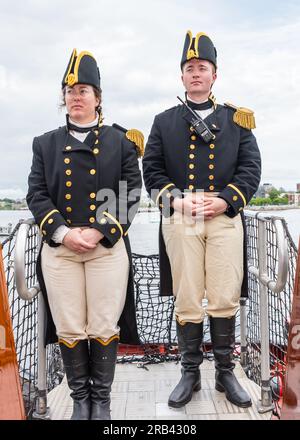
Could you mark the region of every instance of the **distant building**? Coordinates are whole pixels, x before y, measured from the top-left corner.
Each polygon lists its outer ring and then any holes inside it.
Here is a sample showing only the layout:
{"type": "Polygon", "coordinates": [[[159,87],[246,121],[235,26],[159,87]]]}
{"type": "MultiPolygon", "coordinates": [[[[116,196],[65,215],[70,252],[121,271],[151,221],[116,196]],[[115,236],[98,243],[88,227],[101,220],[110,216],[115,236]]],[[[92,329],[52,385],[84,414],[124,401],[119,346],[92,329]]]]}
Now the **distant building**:
{"type": "Polygon", "coordinates": [[[269,191],[273,189],[275,187],[270,183],[264,183],[263,186],[265,193],[265,195],[269,193],[269,191]]]}
{"type": "Polygon", "coordinates": [[[263,185],[260,185],[258,189],[254,195],[254,198],[265,198],[265,189],[263,185]]]}
{"type": "Polygon", "coordinates": [[[289,205],[300,206],[300,191],[299,193],[295,192],[289,192],[285,194],[288,196],[288,201],[289,205]]]}
{"type": "Polygon", "coordinates": [[[298,183],[296,184],[297,190],[295,191],[300,192],[300,183],[298,183]]]}

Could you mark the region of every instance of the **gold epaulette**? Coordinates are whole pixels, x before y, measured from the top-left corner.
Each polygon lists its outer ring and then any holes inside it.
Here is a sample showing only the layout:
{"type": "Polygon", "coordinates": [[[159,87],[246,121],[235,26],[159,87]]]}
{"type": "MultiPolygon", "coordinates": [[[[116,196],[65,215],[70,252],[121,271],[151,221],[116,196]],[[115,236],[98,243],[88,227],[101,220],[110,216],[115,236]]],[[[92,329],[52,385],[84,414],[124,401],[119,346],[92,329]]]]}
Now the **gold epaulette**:
{"type": "Polygon", "coordinates": [[[126,132],[126,137],[137,146],[136,147],[138,153],[138,157],[142,157],[144,154],[144,135],[139,130],[135,129],[131,129],[126,132]]]}
{"type": "Polygon", "coordinates": [[[233,121],[240,126],[249,130],[256,128],[254,113],[253,111],[247,108],[241,107],[237,107],[230,103],[225,103],[225,106],[229,107],[234,109],[235,111],[233,118],[233,121]]]}

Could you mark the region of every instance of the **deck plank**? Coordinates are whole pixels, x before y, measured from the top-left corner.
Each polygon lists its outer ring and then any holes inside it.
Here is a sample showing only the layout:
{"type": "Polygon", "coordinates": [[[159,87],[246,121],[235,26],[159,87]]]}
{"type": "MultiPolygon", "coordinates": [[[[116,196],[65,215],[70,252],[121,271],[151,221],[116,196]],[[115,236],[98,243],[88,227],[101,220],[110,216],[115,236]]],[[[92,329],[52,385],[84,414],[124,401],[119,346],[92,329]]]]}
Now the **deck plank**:
{"type": "MultiPolygon", "coordinates": [[[[111,398],[112,420],[119,420],[240,420],[263,420],[271,418],[271,412],[259,414],[256,407],[257,402],[260,396],[260,388],[253,382],[248,379],[238,362],[234,371],[241,384],[250,394],[253,404],[250,408],[239,408],[227,401],[224,394],[215,390],[214,373],[214,363],[206,359],[201,367],[202,383],[202,390],[194,394],[192,400],[185,407],[178,409],[169,408],[167,402],[170,393],[180,378],[180,364],[173,362],[151,365],[147,365],[147,369],[139,368],[137,364],[117,364],[115,378],[112,388],[111,398]]],[[[48,394],[48,402],[51,420],[70,419],[72,412],[72,401],[65,377],[63,382],[48,394]]]]}

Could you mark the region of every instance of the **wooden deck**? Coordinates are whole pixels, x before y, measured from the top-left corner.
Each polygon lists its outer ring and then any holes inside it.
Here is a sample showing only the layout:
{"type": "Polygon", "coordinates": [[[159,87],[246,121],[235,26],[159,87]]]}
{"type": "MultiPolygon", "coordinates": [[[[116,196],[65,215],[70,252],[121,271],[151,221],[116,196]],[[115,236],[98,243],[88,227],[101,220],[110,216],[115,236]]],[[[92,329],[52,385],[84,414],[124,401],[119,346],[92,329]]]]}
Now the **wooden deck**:
{"type": "MultiPolygon", "coordinates": [[[[169,408],[167,402],[170,393],[180,378],[180,364],[173,362],[166,362],[161,364],[149,365],[145,368],[139,368],[137,364],[117,364],[115,378],[112,389],[112,402],[111,407],[113,420],[224,420],[265,420],[271,418],[272,413],[259,414],[256,407],[258,401],[260,397],[260,388],[247,378],[240,364],[236,363],[235,374],[241,384],[248,392],[252,398],[253,406],[247,409],[239,408],[227,401],[224,394],[214,390],[214,363],[205,359],[201,367],[202,387],[201,391],[194,393],[192,401],[182,408],[178,409],[169,408]]],[[[65,378],[61,384],[48,394],[48,403],[51,420],[70,419],[72,412],[72,400],[69,395],[70,391],[65,378]]]]}

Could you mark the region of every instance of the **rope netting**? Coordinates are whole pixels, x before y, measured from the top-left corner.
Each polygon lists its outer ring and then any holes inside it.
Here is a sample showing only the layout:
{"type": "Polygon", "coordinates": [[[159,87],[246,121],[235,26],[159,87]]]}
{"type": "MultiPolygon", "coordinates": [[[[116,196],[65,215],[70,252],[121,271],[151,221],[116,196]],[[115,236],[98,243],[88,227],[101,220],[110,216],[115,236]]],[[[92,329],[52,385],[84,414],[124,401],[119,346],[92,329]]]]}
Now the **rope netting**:
{"type": "MultiPolygon", "coordinates": [[[[176,325],[174,318],[174,297],[160,297],[159,292],[159,264],[158,255],[146,255],[133,254],[133,263],[137,320],[139,335],[142,345],[136,347],[120,345],[118,362],[136,362],[143,368],[149,363],[172,361],[179,361],[180,355],[177,350],[176,325]]],[[[37,295],[31,302],[21,299],[16,290],[14,267],[15,238],[21,223],[20,221],[9,236],[2,243],[10,307],[22,388],[28,417],[32,411],[37,389],[37,320],[38,302],[37,295]]],[[[287,237],[290,261],[289,266],[288,281],[283,292],[279,294],[269,294],[270,344],[270,362],[272,374],[274,398],[279,401],[282,390],[282,384],[285,367],[286,351],[296,257],[296,248],[289,234],[285,220],[281,218],[287,237]]],[[[257,280],[249,272],[249,297],[247,304],[248,377],[260,385],[260,346],[259,293],[257,280]]],[[[26,243],[25,258],[25,276],[28,289],[37,283],[35,267],[40,241],[37,225],[31,225],[26,243]]],[[[64,375],[62,362],[58,344],[47,345],[47,387],[49,391],[60,383],[64,375]]],[[[270,277],[275,278],[278,259],[274,225],[271,218],[267,228],[268,270],[270,277]]],[[[257,238],[258,220],[250,217],[246,217],[248,233],[248,257],[251,264],[258,265],[257,246],[257,238]]],[[[212,360],[209,326],[206,318],[204,322],[204,351],[207,359],[212,360]]],[[[236,357],[240,356],[240,319],[237,313],[236,326],[236,357]]]]}

